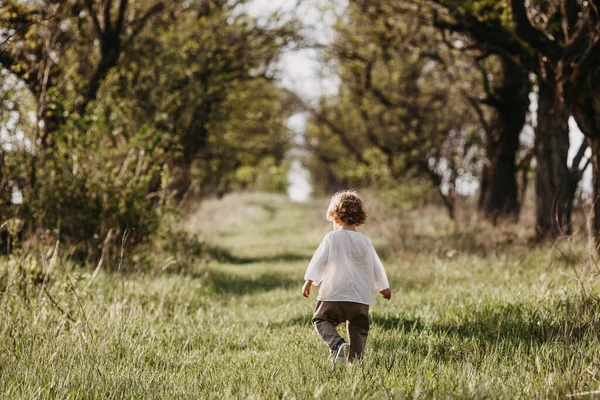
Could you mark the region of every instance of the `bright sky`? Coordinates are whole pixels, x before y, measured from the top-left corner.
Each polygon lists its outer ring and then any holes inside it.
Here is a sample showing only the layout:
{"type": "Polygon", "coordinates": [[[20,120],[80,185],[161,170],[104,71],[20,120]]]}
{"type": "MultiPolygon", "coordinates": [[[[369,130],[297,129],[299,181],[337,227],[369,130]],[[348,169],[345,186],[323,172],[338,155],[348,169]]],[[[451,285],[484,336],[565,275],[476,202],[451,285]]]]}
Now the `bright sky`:
{"type": "MultiPolygon", "coordinates": [[[[284,54],[280,64],[280,79],[283,86],[293,90],[307,100],[316,100],[319,96],[337,92],[338,81],[334,73],[320,63],[318,51],[311,49],[305,49],[284,54]]],[[[333,38],[333,32],[330,28],[336,17],[333,12],[327,9],[327,3],[332,0],[253,0],[248,5],[249,13],[259,18],[269,15],[274,12],[279,12],[299,18],[303,25],[302,35],[308,40],[320,44],[329,44],[333,38]]],[[[345,8],[344,1],[335,1],[341,11],[345,8]]]]}
{"type": "MultiPolygon", "coordinates": [[[[304,49],[284,54],[280,62],[279,69],[279,78],[283,86],[295,92],[307,102],[315,103],[321,95],[337,93],[338,83],[337,76],[320,61],[319,52],[313,49],[304,49]]],[[[249,13],[259,18],[269,15],[276,11],[293,15],[299,18],[303,25],[302,34],[310,41],[321,44],[329,44],[333,38],[333,33],[330,27],[335,20],[334,12],[325,10],[328,0],[253,0],[248,5],[249,13]]],[[[288,175],[288,194],[291,199],[297,201],[304,201],[308,199],[311,193],[311,189],[309,172],[303,167],[299,160],[295,159],[292,163],[291,169],[288,175]]],[[[298,135],[302,135],[306,125],[306,114],[297,114],[288,119],[288,126],[298,135]]],[[[345,7],[345,1],[337,1],[336,4],[342,11],[345,7]]]]}

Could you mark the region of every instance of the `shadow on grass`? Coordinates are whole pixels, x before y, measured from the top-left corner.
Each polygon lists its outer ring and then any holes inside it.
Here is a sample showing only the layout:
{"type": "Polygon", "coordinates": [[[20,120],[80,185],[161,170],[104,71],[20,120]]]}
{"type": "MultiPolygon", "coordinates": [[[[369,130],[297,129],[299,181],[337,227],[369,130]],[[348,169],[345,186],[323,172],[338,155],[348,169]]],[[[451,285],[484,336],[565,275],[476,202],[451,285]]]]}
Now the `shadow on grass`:
{"type": "Polygon", "coordinates": [[[312,324],[312,316],[311,312],[306,314],[300,315],[293,318],[281,321],[269,323],[269,326],[275,328],[282,328],[296,326],[304,326],[310,328],[312,324]]]}
{"type": "Polygon", "coordinates": [[[279,273],[266,273],[254,276],[244,276],[216,271],[210,269],[203,277],[211,291],[217,294],[227,294],[240,295],[261,292],[265,292],[277,289],[286,289],[293,286],[298,286],[298,279],[293,279],[286,275],[279,273]]]}
{"type": "Polygon", "coordinates": [[[523,241],[516,234],[509,232],[502,232],[491,238],[486,230],[478,228],[467,230],[462,230],[449,233],[435,235],[419,234],[411,234],[398,237],[394,247],[398,250],[402,250],[415,253],[424,252],[436,254],[440,256],[444,256],[451,255],[455,252],[485,256],[501,254],[508,252],[521,251],[528,251],[534,243],[533,241],[523,241]]]}
{"type": "Polygon", "coordinates": [[[599,330],[594,316],[600,312],[600,307],[592,300],[583,307],[593,307],[594,311],[585,313],[569,312],[560,306],[543,316],[536,309],[528,309],[513,305],[509,305],[495,309],[492,308],[468,314],[452,322],[448,322],[425,324],[418,319],[409,319],[398,316],[381,315],[374,312],[371,316],[372,325],[385,330],[396,330],[407,333],[412,332],[430,332],[436,335],[465,338],[473,338],[481,343],[520,342],[538,344],[560,341],[565,342],[581,341],[598,336],[599,330]]]}
{"type": "MultiPolygon", "coordinates": [[[[436,234],[414,234],[399,236],[393,246],[393,251],[405,251],[411,253],[427,253],[434,254],[440,257],[453,257],[457,254],[464,254],[475,255],[483,257],[498,256],[509,254],[527,253],[537,246],[542,245],[548,245],[548,242],[538,242],[534,236],[524,239],[518,236],[515,232],[507,231],[492,232],[480,227],[463,230],[457,230],[453,232],[436,234]]],[[[579,264],[582,260],[581,255],[560,243],[568,237],[555,240],[554,247],[561,249],[555,258],[568,266],[579,264]]]]}
{"type": "Polygon", "coordinates": [[[310,256],[294,253],[287,252],[264,257],[242,257],[234,255],[230,250],[223,248],[217,247],[210,250],[210,256],[215,260],[222,263],[235,264],[241,264],[239,265],[263,262],[287,262],[308,261],[310,260],[310,256]]]}
{"type": "MultiPolygon", "coordinates": [[[[422,331],[426,328],[417,320],[409,320],[398,317],[382,316],[373,312],[370,316],[371,327],[377,326],[385,330],[398,330],[407,332],[410,331],[422,331]]],[[[271,324],[271,326],[277,326],[281,327],[290,326],[311,326],[312,314],[308,313],[306,314],[300,315],[290,319],[271,324]]]]}
{"type": "MultiPolygon", "coordinates": [[[[561,313],[559,318],[554,318],[547,314],[545,319],[536,314],[535,310],[526,310],[511,306],[501,308],[495,312],[488,310],[458,317],[455,321],[436,323],[425,323],[417,318],[409,318],[393,315],[371,314],[371,329],[384,329],[385,333],[369,339],[369,346],[384,352],[387,360],[391,360],[392,364],[413,358],[417,355],[424,358],[430,358],[439,362],[461,362],[467,359],[471,362],[476,362],[492,352],[498,355],[524,348],[526,352],[549,343],[570,343],[576,346],[585,341],[593,340],[599,334],[593,311],[588,314],[587,320],[580,315],[571,315],[558,307],[555,311],[561,313]]],[[[307,313],[286,320],[269,323],[268,327],[283,329],[290,327],[298,327],[311,330],[311,314],[307,313]]],[[[346,330],[342,327],[340,333],[346,330]]]]}
{"type": "MultiPolygon", "coordinates": [[[[370,315],[371,327],[375,326],[379,326],[386,330],[393,330],[414,331],[412,330],[422,331],[425,327],[419,323],[421,322],[408,320],[395,317],[383,317],[377,314],[373,313],[370,315]]],[[[312,316],[311,312],[306,314],[300,315],[290,319],[270,324],[270,326],[277,327],[300,326],[306,326],[310,327],[312,324],[312,316]]]]}

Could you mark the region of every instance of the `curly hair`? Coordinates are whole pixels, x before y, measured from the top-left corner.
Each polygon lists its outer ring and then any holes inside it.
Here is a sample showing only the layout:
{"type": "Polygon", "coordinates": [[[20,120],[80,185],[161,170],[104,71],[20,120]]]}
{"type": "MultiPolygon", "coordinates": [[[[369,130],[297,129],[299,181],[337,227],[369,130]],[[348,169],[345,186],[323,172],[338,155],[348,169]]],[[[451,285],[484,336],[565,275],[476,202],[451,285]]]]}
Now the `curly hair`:
{"type": "Polygon", "coordinates": [[[349,225],[359,225],[364,224],[368,216],[368,211],[363,201],[359,196],[357,192],[353,190],[346,190],[338,192],[332,196],[326,215],[326,219],[330,221],[340,221],[349,225]]]}

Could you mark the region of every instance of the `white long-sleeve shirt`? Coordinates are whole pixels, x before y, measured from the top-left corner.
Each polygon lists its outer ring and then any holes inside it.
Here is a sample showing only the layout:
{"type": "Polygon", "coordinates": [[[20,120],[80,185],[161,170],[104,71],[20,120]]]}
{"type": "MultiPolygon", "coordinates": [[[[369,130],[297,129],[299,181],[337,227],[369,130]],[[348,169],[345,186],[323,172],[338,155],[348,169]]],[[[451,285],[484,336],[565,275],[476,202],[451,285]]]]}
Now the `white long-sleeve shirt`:
{"type": "Polygon", "coordinates": [[[388,280],[382,263],[373,247],[371,239],[359,232],[342,229],[328,232],[314,254],[305,274],[305,280],[311,280],[316,286],[320,285],[318,300],[325,301],[347,301],[371,305],[375,304],[377,292],[389,288],[388,280]]]}

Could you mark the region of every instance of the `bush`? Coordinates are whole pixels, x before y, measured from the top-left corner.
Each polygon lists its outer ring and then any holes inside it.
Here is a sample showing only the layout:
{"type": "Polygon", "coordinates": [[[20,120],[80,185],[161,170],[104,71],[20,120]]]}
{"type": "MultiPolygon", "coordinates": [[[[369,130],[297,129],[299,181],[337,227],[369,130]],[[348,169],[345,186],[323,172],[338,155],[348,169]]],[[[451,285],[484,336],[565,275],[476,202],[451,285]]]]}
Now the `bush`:
{"type": "Polygon", "coordinates": [[[127,245],[141,243],[144,237],[156,231],[162,213],[168,199],[164,189],[169,169],[161,163],[161,157],[169,140],[168,136],[157,132],[153,136],[143,129],[128,138],[122,135],[111,135],[110,127],[94,118],[67,125],[62,134],[58,135],[54,146],[43,161],[44,165],[40,170],[35,190],[36,198],[30,199],[27,206],[35,211],[32,215],[37,227],[43,227],[53,240],[58,239],[68,247],[70,255],[80,258],[97,259],[105,241],[115,257],[126,233],[127,245]]]}
{"type": "Polygon", "coordinates": [[[153,234],[148,236],[130,255],[126,255],[125,269],[132,269],[159,273],[169,271],[181,273],[189,270],[194,263],[208,256],[208,246],[198,233],[192,234],[183,228],[183,215],[175,210],[170,210],[162,216],[158,229],[153,234]]]}

